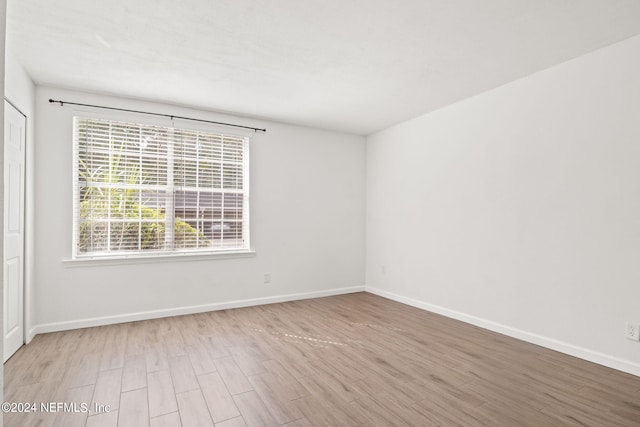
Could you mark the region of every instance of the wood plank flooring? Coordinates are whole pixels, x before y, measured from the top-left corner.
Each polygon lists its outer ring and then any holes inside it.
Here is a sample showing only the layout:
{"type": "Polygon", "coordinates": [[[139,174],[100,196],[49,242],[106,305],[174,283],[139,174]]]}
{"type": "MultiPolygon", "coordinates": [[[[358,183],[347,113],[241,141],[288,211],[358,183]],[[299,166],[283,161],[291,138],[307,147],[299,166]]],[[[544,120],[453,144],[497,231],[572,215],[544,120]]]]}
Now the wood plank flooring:
{"type": "Polygon", "coordinates": [[[5,401],[15,402],[63,402],[87,405],[88,411],[68,412],[5,413],[5,426],[225,426],[565,426],[640,426],[640,377],[626,374],[366,293],[339,296],[38,335],[5,364],[5,401]]]}

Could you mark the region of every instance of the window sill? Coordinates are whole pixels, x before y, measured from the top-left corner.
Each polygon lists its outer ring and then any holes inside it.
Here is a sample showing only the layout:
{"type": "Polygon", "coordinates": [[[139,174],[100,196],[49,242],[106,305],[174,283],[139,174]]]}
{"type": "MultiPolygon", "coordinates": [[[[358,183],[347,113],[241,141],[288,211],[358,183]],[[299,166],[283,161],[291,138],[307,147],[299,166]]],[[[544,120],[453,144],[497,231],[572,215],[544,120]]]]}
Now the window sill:
{"type": "Polygon", "coordinates": [[[245,258],[254,257],[256,253],[252,250],[231,250],[227,251],[192,253],[158,254],[142,255],[120,256],[107,256],[103,257],[99,256],[78,258],[79,259],[66,259],[62,261],[63,266],[67,268],[116,265],[141,264],[176,262],[186,262],[210,260],[231,259],[245,258]]]}

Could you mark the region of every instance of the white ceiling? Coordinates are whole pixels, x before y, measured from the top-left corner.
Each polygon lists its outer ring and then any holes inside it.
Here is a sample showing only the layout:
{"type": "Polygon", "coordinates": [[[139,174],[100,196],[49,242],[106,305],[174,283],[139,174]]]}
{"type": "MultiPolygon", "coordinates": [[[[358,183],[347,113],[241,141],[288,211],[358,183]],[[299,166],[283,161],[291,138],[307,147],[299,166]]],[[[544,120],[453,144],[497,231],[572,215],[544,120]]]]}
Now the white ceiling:
{"type": "Polygon", "coordinates": [[[166,102],[366,135],[640,33],[640,0],[183,0],[8,0],[7,44],[36,83],[166,102]]]}

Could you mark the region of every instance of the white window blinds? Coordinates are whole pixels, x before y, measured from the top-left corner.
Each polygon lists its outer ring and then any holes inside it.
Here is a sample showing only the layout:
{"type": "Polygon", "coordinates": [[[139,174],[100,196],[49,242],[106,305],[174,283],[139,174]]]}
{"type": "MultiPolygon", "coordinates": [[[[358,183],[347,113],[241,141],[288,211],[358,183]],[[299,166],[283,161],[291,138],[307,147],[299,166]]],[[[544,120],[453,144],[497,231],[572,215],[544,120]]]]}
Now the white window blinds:
{"type": "Polygon", "coordinates": [[[244,137],[166,127],[74,117],[74,257],[142,254],[249,249],[248,138],[244,137]]]}

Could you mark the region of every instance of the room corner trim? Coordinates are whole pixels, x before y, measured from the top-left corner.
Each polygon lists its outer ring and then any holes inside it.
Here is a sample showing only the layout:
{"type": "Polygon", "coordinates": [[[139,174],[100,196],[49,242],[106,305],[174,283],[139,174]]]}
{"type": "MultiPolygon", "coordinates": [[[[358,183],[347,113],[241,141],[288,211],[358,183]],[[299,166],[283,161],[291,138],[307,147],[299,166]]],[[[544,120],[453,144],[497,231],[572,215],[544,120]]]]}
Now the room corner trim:
{"type": "Polygon", "coordinates": [[[640,364],[601,353],[550,338],[542,336],[491,321],[439,306],[372,287],[367,286],[364,291],[395,301],[461,321],[508,336],[515,338],[553,350],[634,375],[640,376],[640,364]]]}
{"type": "Polygon", "coordinates": [[[108,316],[89,318],[60,322],[45,323],[33,327],[29,332],[32,337],[38,334],[114,324],[167,317],[245,307],[291,301],[361,292],[365,290],[364,286],[347,287],[302,293],[280,295],[260,298],[239,300],[224,302],[147,311],[108,316]]]}

